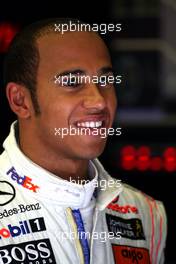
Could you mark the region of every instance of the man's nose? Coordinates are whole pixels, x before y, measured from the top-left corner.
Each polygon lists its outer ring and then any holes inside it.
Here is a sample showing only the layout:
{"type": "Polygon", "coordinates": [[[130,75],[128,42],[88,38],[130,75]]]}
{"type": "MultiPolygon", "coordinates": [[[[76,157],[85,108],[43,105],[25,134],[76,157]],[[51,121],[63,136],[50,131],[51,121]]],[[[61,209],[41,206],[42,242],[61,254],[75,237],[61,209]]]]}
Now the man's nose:
{"type": "Polygon", "coordinates": [[[98,85],[94,84],[89,84],[89,87],[87,87],[87,92],[85,96],[84,103],[83,101],[83,106],[88,109],[95,109],[100,110],[100,111],[105,109],[107,106],[105,98],[103,95],[103,94],[100,89],[104,89],[103,88],[99,88],[98,85]]]}

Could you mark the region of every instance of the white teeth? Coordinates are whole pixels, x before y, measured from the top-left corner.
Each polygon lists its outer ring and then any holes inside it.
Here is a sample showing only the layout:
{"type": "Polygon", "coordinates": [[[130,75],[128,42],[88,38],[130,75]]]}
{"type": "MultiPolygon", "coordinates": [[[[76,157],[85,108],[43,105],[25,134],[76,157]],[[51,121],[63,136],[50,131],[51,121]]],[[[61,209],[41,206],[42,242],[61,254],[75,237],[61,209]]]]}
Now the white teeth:
{"type": "Polygon", "coordinates": [[[89,127],[89,122],[84,123],[86,124],[86,127],[89,127]]]}
{"type": "Polygon", "coordinates": [[[90,124],[90,126],[91,128],[96,127],[96,122],[91,121],[90,124]]]}
{"type": "Polygon", "coordinates": [[[103,122],[101,121],[96,121],[98,122],[91,121],[89,122],[85,121],[87,122],[77,123],[78,128],[79,127],[85,127],[90,128],[88,127],[92,128],[96,128],[101,127],[103,122]]]}
{"type": "Polygon", "coordinates": [[[98,127],[102,126],[102,121],[98,121],[100,122],[96,122],[96,127],[98,127]]]}

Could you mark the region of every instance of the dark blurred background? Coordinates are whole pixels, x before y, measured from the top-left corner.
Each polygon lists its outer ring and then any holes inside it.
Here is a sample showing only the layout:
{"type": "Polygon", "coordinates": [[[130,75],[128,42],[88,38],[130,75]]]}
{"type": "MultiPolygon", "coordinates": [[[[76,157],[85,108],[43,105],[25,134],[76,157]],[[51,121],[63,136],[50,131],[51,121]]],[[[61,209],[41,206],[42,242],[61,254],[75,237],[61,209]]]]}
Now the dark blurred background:
{"type": "Polygon", "coordinates": [[[54,17],[75,17],[89,23],[122,23],[122,32],[108,33],[105,37],[111,51],[115,73],[122,76],[122,83],[116,87],[118,102],[118,108],[114,126],[122,128],[122,136],[109,137],[107,146],[101,159],[105,167],[114,177],[119,178],[131,185],[164,202],[168,217],[168,236],[166,254],[166,264],[176,263],[176,258],[174,250],[176,228],[175,224],[176,220],[175,178],[176,174],[176,143],[175,139],[176,131],[176,38],[175,30],[176,20],[176,0],[111,0],[99,2],[96,7],[94,1],[87,1],[83,3],[53,1],[33,2],[13,3],[6,1],[0,9],[0,132],[0,146],[8,134],[10,125],[15,118],[8,106],[2,82],[2,64],[8,46],[15,33],[29,23],[45,18],[54,17]]]}

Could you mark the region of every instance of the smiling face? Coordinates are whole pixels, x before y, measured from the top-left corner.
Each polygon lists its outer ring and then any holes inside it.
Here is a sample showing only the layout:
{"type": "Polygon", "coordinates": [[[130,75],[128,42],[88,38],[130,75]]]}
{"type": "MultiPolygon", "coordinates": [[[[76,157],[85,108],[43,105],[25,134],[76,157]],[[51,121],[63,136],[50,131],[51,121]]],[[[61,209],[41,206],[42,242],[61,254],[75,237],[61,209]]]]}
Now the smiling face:
{"type": "Polygon", "coordinates": [[[98,156],[102,153],[107,139],[103,138],[99,135],[88,134],[76,135],[68,135],[64,137],[55,134],[55,128],[60,129],[64,128],[65,131],[71,127],[77,128],[86,127],[109,128],[112,124],[116,107],[116,99],[113,84],[103,85],[87,81],[72,85],[68,83],[64,82],[64,84],[57,82],[55,76],[67,76],[62,79],[69,78],[70,74],[76,77],[84,75],[89,76],[107,76],[112,75],[112,68],[109,54],[105,45],[98,35],[92,32],[70,32],[63,35],[54,33],[39,38],[37,42],[40,55],[40,61],[37,76],[37,96],[41,114],[37,116],[33,116],[31,120],[34,128],[36,137],[38,137],[40,144],[45,145],[45,148],[57,154],[59,159],[91,159],[98,156]]]}

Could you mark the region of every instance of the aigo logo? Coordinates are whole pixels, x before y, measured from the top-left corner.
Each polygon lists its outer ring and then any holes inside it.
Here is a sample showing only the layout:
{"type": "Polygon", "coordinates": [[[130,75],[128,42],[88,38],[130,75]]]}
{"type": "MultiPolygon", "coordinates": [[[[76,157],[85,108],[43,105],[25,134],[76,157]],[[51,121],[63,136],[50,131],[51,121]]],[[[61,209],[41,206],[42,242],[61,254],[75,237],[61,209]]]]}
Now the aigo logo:
{"type": "Polygon", "coordinates": [[[132,249],[127,250],[129,249],[123,249],[121,252],[122,256],[125,258],[127,258],[131,260],[133,264],[134,263],[138,263],[139,260],[140,262],[143,258],[143,256],[142,252],[135,249],[130,250],[132,249]]]}
{"type": "Polygon", "coordinates": [[[115,263],[122,264],[126,263],[127,264],[133,264],[131,263],[138,264],[150,264],[150,260],[149,253],[148,249],[144,248],[140,248],[128,246],[124,246],[118,245],[113,244],[112,246],[115,260],[115,263]]]}
{"type": "Polygon", "coordinates": [[[2,239],[6,239],[12,237],[14,238],[15,237],[23,235],[26,235],[30,233],[40,232],[46,230],[46,227],[44,222],[44,218],[40,217],[40,218],[31,219],[29,220],[19,221],[17,225],[14,225],[8,224],[7,227],[4,227],[0,229],[0,240],[2,239]]]}

